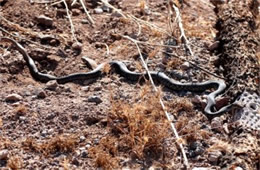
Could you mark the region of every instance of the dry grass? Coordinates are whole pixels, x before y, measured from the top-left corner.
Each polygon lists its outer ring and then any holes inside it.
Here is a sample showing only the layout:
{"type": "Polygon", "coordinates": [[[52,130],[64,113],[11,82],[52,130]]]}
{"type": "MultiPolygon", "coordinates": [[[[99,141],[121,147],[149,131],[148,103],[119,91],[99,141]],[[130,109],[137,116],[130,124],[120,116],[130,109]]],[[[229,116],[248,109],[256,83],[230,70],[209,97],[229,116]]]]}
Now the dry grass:
{"type": "Polygon", "coordinates": [[[110,113],[108,115],[108,124],[110,132],[109,132],[108,136],[104,137],[98,145],[89,149],[90,154],[95,160],[97,166],[102,167],[106,169],[111,169],[119,167],[117,157],[120,155],[129,156],[129,152],[132,159],[144,160],[148,157],[152,159],[158,159],[162,155],[163,149],[163,143],[165,138],[170,134],[168,128],[169,128],[169,124],[165,117],[164,113],[159,102],[160,93],[155,94],[150,91],[150,87],[145,86],[140,93],[139,102],[132,104],[126,103],[120,100],[118,101],[112,100],[112,105],[110,113]]]}
{"type": "Polygon", "coordinates": [[[0,129],[3,125],[3,122],[1,116],[0,119],[0,129]]]}
{"type": "Polygon", "coordinates": [[[24,105],[20,104],[22,105],[18,105],[13,111],[13,118],[16,119],[17,119],[21,116],[25,116],[28,111],[28,108],[24,105]]]}
{"type": "Polygon", "coordinates": [[[23,146],[28,149],[45,154],[45,155],[57,153],[55,152],[63,152],[67,153],[68,152],[72,152],[75,148],[77,144],[78,140],[78,136],[76,135],[59,135],[54,137],[53,137],[50,139],[41,143],[37,143],[33,138],[28,138],[23,142],[23,146]]]}
{"type": "Polygon", "coordinates": [[[13,170],[17,170],[22,169],[23,165],[23,161],[20,157],[16,156],[13,156],[9,158],[7,162],[7,167],[13,170]]]}

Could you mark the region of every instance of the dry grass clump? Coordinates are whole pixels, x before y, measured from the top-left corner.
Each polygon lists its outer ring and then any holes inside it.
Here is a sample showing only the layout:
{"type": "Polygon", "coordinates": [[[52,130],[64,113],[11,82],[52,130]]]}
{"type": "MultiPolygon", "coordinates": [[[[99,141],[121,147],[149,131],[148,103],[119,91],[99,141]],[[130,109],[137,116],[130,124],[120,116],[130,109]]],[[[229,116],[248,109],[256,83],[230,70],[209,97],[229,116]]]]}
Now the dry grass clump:
{"type": "Polygon", "coordinates": [[[108,124],[110,132],[108,136],[104,137],[98,145],[89,149],[92,157],[95,158],[97,166],[110,169],[111,168],[115,168],[118,166],[118,162],[117,157],[120,155],[128,156],[128,158],[130,153],[132,159],[144,160],[149,157],[151,159],[158,159],[161,155],[163,151],[163,143],[165,138],[170,134],[168,130],[169,124],[166,118],[159,102],[159,93],[156,95],[149,90],[148,91],[146,86],[141,92],[139,102],[132,104],[126,103],[120,100],[118,101],[112,100],[112,104],[110,113],[108,115],[108,124]],[[146,92],[146,95],[142,94],[146,92]]]}
{"type": "Polygon", "coordinates": [[[105,169],[112,169],[117,168],[119,167],[118,163],[119,163],[117,158],[116,157],[118,150],[116,146],[117,146],[117,141],[118,139],[114,137],[109,135],[109,136],[104,137],[96,147],[93,147],[89,149],[89,150],[91,157],[95,159],[95,164],[97,167],[101,167],[105,169]]]}
{"type": "Polygon", "coordinates": [[[75,148],[78,141],[78,136],[74,135],[69,135],[71,136],[65,135],[57,135],[59,136],[55,136],[48,140],[42,143],[38,143],[32,138],[28,138],[23,142],[23,146],[28,149],[38,152],[44,153],[45,155],[52,154],[58,152],[72,152],[75,148]]]}
{"type": "Polygon", "coordinates": [[[197,123],[199,121],[197,120],[189,118],[191,117],[191,116],[195,118],[196,114],[193,109],[193,105],[188,98],[175,98],[168,106],[170,109],[171,107],[171,112],[175,113],[175,116],[179,118],[178,119],[175,123],[175,126],[179,134],[182,138],[182,140],[187,144],[196,141],[196,140],[207,139],[212,135],[209,131],[205,129],[201,129],[201,125],[197,123]]]}
{"type": "Polygon", "coordinates": [[[18,105],[15,109],[14,107],[13,114],[13,118],[16,119],[17,119],[21,116],[25,116],[28,111],[28,109],[25,105],[21,104],[22,105],[18,105]]]}
{"type": "Polygon", "coordinates": [[[7,162],[7,167],[13,170],[15,170],[22,169],[23,165],[23,162],[21,158],[17,156],[13,156],[9,158],[7,162]]]}

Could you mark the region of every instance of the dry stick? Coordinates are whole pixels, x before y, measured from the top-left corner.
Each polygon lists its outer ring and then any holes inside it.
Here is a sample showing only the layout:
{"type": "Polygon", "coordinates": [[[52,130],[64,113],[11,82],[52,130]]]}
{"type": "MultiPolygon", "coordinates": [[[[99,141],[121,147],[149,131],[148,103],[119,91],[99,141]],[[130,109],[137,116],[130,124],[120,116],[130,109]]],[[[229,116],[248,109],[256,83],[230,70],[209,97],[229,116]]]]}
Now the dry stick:
{"type": "MultiPolygon", "coordinates": [[[[174,10],[176,14],[176,16],[175,20],[177,21],[179,29],[180,29],[181,35],[180,37],[183,41],[184,39],[184,44],[185,44],[187,49],[188,49],[190,54],[193,58],[195,57],[193,51],[192,51],[190,46],[189,43],[190,43],[185,34],[184,28],[183,27],[182,20],[180,12],[178,8],[174,3],[172,0],[172,5],[173,6],[171,6],[174,10]]],[[[168,4],[171,4],[169,1],[168,0],[168,4]]]]}
{"type": "MultiPolygon", "coordinates": [[[[150,81],[152,85],[155,92],[159,92],[158,91],[151,76],[150,72],[146,63],[145,62],[140,49],[136,40],[131,38],[132,37],[126,36],[121,36],[133,42],[136,46],[141,59],[143,65],[148,75],[150,81]]],[[[181,138],[180,138],[176,129],[174,123],[172,123],[172,120],[169,114],[166,110],[166,108],[161,98],[159,100],[163,110],[167,118],[170,123],[170,125],[172,129],[177,140],[177,141],[181,141],[181,138]]],[[[179,146],[183,155],[184,161],[184,163],[188,169],[190,167],[188,161],[186,154],[183,147],[182,143],[178,142],[177,143],[179,146]]]]}
{"type": "Polygon", "coordinates": [[[134,16],[129,14],[128,16],[132,19],[133,19],[139,22],[144,24],[145,25],[155,29],[158,31],[163,33],[169,36],[171,36],[168,32],[162,29],[155,25],[143,20],[138,18],[134,16]]]}
{"type": "Polygon", "coordinates": [[[117,12],[122,16],[124,17],[122,18],[127,18],[127,16],[122,13],[121,10],[120,10],[116,8],[112,5],[106,0],[101,0],[102,3],[111,8],[115,11],[117,12]]]}
{"type": "Polygon", "coordinates": [[[21,36],[16,35],[12,34],[6,30],[4,28],[0,27],[0,30],[13,37],[18,38],[22,40],[24,40],[31,43],[32,44],[34,44],[46,49],[51,49],[51,50],[55,49],[55,50],[58,48],[54,47],[50,47],[39,44],[33,41],[27,39],[21,36]]]}
{"type": "Polygon", "coordinates": [[[73,38],[77,43],[78,41],[76,37],[74,32],[75,32],[74,26],[70,16],[68,6],[65,0],[63,0],[63,2],[65,6],[66,10],[69,20],[71,27],[71,31],[73,38]]]}
{"type": "Polygon", "coordinates": [[[192,65],[192,66],[201,70],[208,74],[221,79],[226,80],[226,78],[216,75],[217,74],[212,73],[205,69],[200,66],[199,65],[187,60],[187,59],[182,58],[172,54],[173,53],[169,53],[165,51],[161,51],[164,53],[169,55],[173,55],[172,56],[182,60],[182,61],[187,62],[192,65]]]}
{"type": "Polygon", "coordinates": [[[86,7],[83,1],[81,0],[80,1],[80,2],[87,16],[87,18],[90,22],[92,27],[95,23],[94,20],[93,20],[88,11],[86,8],[86,7]]]}

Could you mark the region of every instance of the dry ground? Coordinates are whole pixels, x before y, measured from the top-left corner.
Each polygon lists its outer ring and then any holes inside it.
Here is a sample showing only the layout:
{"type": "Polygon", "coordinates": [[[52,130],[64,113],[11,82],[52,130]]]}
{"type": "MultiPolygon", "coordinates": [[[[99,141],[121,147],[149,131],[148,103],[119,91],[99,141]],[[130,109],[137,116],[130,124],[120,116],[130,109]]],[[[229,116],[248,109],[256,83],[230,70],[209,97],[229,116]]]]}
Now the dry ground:
{"type": "MultiPolygon", "coordinates": [[[[245,169],[253,169],[260,168],[259,153],[259,132],[253,132],[242,129],[235,129],[229,123],[230,115],[226,114],[209,121],[202,111],[207,92],[200,94],[195,94],[188,92],[175,92],[162,88],[159,94],[151,91],[152,87],[147,83],[132,82],[113,74],[109,74],[97,80],[87,80],[83,82],[76,82],[59,85],[52,82],[45,84],[33,80],[21,55],[8,44],[1,42],[0,72],[0,169],[93,169],[100,167],[107,169],[123,168],[136,169],[161,168],[170,169],[185,169],[182,153],[177,143],[183,143],[191,167],[206,167],[214,169],[234,169],[238,167],[245,169]],[[177,141],[171,130],[159,103],[159,96],[163,99],[168,111],[175,120],[177,131],[183,140],[177,141]],[[6,101],[9,94],[17,94],[16,101],[6,101]],[[241,135],[247,141],[240,140],[241,135]]],[[[215,28],[217,17],[214,5],[207,0],[186,0],[181,4],[176,2],[181,11],[184,29],[192,50],[196,57],[191,57],[179,38],[180,34],[178,26],[174,21],[175,13],[169,14],[169,9],[166,0],[151,0],[147,3],[143,0],[110,0],[111,4],[129,17],[125,18],[110,8],[102,6],[95,1],[86,1],[87,8],[95,22],[94,28],[89,22],[80,3],[69,7],[75,29],[75,35],[80,44],[75,43],[71,33],[70,25],[63,2],[53,5],[49,3],[32,3],[28,0],[0,0],[0,16],[5,17],[0,20],[0,36],[18,37],[19,42],[27,49],[30,55],[36,62],[38,69],[44,72],[56,75],[63,75],[83,71],[89,71],[80,58],[85,55],[98,63],[114,60],[129,60],[128,67],[134,71],[143,70],[137,49],[134,43],[122,36],[129,36],[140,41],[150,44],[140,44],[143,56],[149,60],[148,65],[151,70],[158,70],[170,73],[173,69],[186,76],[188,80],[183,79],[179,81],[203,81],[217,78],[187,63],[183,59],[193,62],[214,74],[218,74],[218,68],[213,65],[217,57],[214,52],[215,39],[218,32],[215,28]],[[37,18],[42,15],[50,17],[52,24],[43,23],[37,18]],[[171,44],[175,48],[168,48],[152,44],[171,44]],[[129,18],[130,14],[140,20],[129,18]],[[172,56],[166,55],[165,51],[173,54],[172,56]],[[104,11],[99,13],[100,8],[104,11]]]]}

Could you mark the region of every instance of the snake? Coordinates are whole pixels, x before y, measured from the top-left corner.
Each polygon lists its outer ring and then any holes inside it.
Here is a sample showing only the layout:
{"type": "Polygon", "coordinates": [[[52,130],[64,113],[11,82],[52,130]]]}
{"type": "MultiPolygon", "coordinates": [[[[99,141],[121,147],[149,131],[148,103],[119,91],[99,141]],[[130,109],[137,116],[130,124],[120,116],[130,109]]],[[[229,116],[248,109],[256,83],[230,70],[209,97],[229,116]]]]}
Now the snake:
{"type": "MultiPolygon", "coordinates": [[[[17,50],[22,54],[24,60],[25,60],[30,72],[31,76],[37,81],[45,83],[52,80],[56,80],[58,84],[63,84],[74,81],[79,80],[84,80],[96,78],[102,76],[105,65],[108,64],[114,69],[116,73],[125,78],[132,81],[137,81],[141,78],[146,78],[149,76],[147,72],[134,72],[129,70],[125,64],[121,61],[112,61],[105,63],[100,64],[94,69],[88,72],[80,72],[58,77],[53,75],[42,73],[38,70],[33,59],[29,55],[24,47],[16,41],[10,38],[6,37],[0,37],[0,42],[10,42],[15,48],[17,50]]],[[[210,117],[214,116],[219,116],[228,111],[232,109],[232,103],[225,106],[216,111],[214,109],[216,102],[215,98],[224,92],[226,88],[226,83],[222,80],[209,80],[202,82],[191,82],[183,83],[175,80],[169,77],[165,73],[158,71],[150,71],[149,74],[151,75],[152,79],[158,81],[162,85],[174,91],[181,91],[202,92],[206,90],[214,88],[216,90],[212,92],[207,95],[207,103],[204,109],[205,114],[210,117]]]]}

